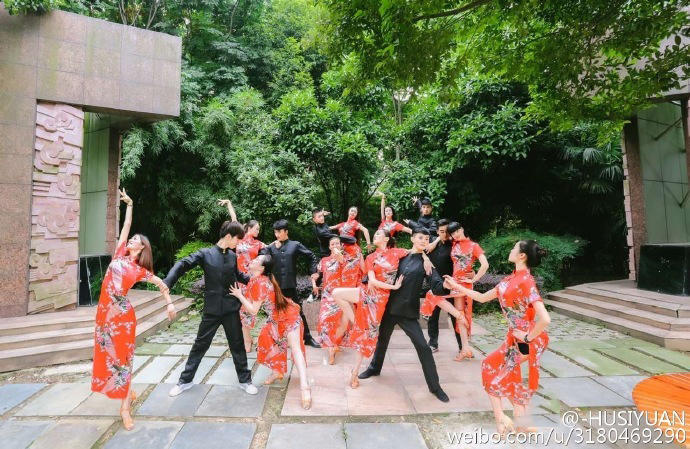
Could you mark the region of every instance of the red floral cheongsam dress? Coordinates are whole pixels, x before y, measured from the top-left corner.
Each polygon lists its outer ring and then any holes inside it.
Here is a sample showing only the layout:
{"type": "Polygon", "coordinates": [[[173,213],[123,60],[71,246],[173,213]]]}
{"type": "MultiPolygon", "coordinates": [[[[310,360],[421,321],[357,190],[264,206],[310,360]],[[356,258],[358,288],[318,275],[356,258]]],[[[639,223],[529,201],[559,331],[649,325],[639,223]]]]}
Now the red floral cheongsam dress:
{"type": "Polygon", "coordinates": [[[278,373],[285,374],[287,370],[288,333],[296,329],[300,329],[299,341],[304,355],[305,349],[303,342],[303,325],[300,315],[300,306],[287,298],[288,306],[282,311],[278,311],[276,307],[274,286],[266,275],[259,275],[251,278],[247,286],[246,298],[254,302],[260,301],[267,315],[267,319],[258,336],[257,362],[264,365],[278,373]]]}
{"type": "Polygon", "coordinates": [[[318,266],[317,270],[322,273],[322,287],[321,304],[318,319],[318,338],[321,345],[325,347],[335,347],[339,345],[340,341],[336,341],[335,334],[340,323],[343,311],[335,302],[332,295],[333,289],[340,287],[342,282],[342,272],[344,265],[335,256],[328,256],[321,259],[318,266]]]}
{"type": "MultiPolygon", "coordinates": [[[[480,245],[470,239],[454,240],[451,252],[451,258],[453,265],[453,277],[456,282],[467,288],[472,289],[472,283],[460,282],[464,278],[471,278],[473,271],[473,265],[484,252],[480,245]]],[[[472,308],[473,302],[471,298],[465,296],[465,310],[463,311],[467,325],[468,336],[471,336],[472,312],[472,308]]]]}
{"type": "MultiPolygon", "coordinates": [[[[370,357],[375,349],[379,333],[379,327],[391,290],[378,288],[370,289],[368,285],[361,284],[359,291],[360,296],[355,311],[355,322],[347,338],[347,346],[352,347],[365,357],[370,357]]],[[[367,257],[365,261],[367,273],[373,271],[376,279],[389,284],[394,284],[400,259],[408,255],[408,250],[400,248],[389,248],[387,249],[378,249],[367,257]]]]}
{"type": "Polygon", "coordinates": [[[539,377],[539,361],[548,344],[549,339],[547,333],[543,332],[529,342],[529,354],[528,358],[529,368],[528,383],[526,387],[522,380],[520,362],[522,357],[512,333],[513,329],[528,332],[532,329],[535,323],[535,315],[534,302],[542,301],[534,279],[528,269],[516,271],[503,279],[497,286],[498,298],[504,315],[508,324],[508,331],[505,340],[499,348],[488,355],[482,362],[482,380],[484,387],[488,394],[498,397],[507,397],[513,404],[526,405],[538,387],[539,377]]]}
{"type": "Polygon", "coordinates": [[[126,296],[130,288],[137,282],[150,280],[153,274],[130,259],[127,255],[126,241],[118,247],[108,267],[102,284],[96,316],[92,382],[92,391],[99,392],[113,399],[124,399],[128,393],[132,371],[132,361],[135,347],[136,329],[135,311],[126,296]]]}
{"type": "MultiPolygon", "coordinates": [[[[235,251],[237,258],[237,264],[238,270],[245,274],[249,275],[249,263],[258,256],[260,250],[266,246],[263,242],[247,234],[237,245],[235,251]]],[[[251,329],[255,326],[256,316],[247,312],[243,305],[240,309],[240,317],[243,326],[251,329]]],[[[246,287],[242,286],[243,289],[246,293],[246,287]]]]}
{"type": "MultiPolygon", "coordinates": [[[[346,243],[343,245],[345,256],[345,264],[342,273],[342,282],[341,287],[346,287],[353,288],[358,286],[361,281],[363,274],[361,270],[360,257],[362,253],[361,249],[357,243],[350,244],[346,243]]],[[[357,220],[351,219],[340,223],[336,226],[340,234],[344,236],[356,237],[356,233],[359,228],[360,224],[357,220]]]]}
{"type": "Polygon", "coordinates": [[[387,231],[391,237],[394,237],[396,233],[403,231],[404,226],[400,223],[396,221],[388,219],[384,219],[386,220],[382,220],[378,229],[387,231]]]}

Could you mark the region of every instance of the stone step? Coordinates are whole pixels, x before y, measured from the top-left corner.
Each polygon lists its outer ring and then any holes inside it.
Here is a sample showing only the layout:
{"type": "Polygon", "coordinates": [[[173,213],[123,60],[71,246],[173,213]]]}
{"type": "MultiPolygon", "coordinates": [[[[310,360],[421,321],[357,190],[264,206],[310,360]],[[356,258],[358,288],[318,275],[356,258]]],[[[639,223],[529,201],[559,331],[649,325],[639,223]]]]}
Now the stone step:
{"type": "Polygon", "coordinates": [[[563,292],[568,294],[587,297],[601,301],[609,302],[662,315],[666,315],[672,317],[690,317],[690,315],[682,315],[686,306],[678,303],[655,299],[645,296],[617,292],[591,286],[597,284],[587,284],[567,287],[563,292]]]}
{"type": "Polygon", "coordinates": [[[572,317],[577,319],[602,325],[606,327],[659,345],[668,348],[683,351],[690,351],[690,331],[683,331],[667,330],[623,318],[606,313],[599,312],[576,305],[550,299],[546,299],[545,303],[551,306],[558,312],[572,317]]]}
{"type": "MultiPolygon", "coordinates": [[[[86,337],[78,340],[60,343],[44,344],[35,346],[12,349],[0,350],[0,372],[4,372],[27,368],[51,365],[92,359],[93,351],[93,332],[86,337]]],[[[151,314],[145,319],[137,323],[137,335],[136,340],[137,344],[143,343],[144,339],[164,327],[168,325],[166,309],[162,309],[156,313],[151,314]]],[[[190,298],[184,298],[176,303],[176,308],[178,312],[177,318],[187,313],[193,302],[190,298]]]]}
{"type": "Polygon", "coordinates": [[[553,292],[548,295],[550,299],[571,304],[576,305],[602,313],[606,313],[621,317],[630,320],[667,330],[686,331],[690,331],[690,318],[679,318],[635,308],[613,302],[605,301],[585,296],[574,295],[561,291],[553,292]]]}
{"type": "MultiPolygon", "coordinates": [[[[0,336],[0,350],[15,349],[49,344],[62,343],[84,339],[93,338],[93,319],[84,326],[64,329],[39,331],[19,335],[17,334],[0,336]]],[[[149,301],[145,302],[146,307],[134,310],[139,323],[146,320],[151,316],[159,313],[166,308],[165,302],[162,300],[153,302],[149,301]]],[[[178,309],[185,299],[180,295],[172,295],[171,298],[178,309]]]]}
{"type": "MultiPolygon", "coordinates": [[[[0,336],[13,335],[25,335],[29,333],[45,331],[84,327],[92,323],[97,309],[94,305],[89,307],[79,307],[75,310],[67,311],[53,312],[0,319],[0,336]]],[[[144,308],[159,299],[161,295],[158,291],[136,290],[130,290],[128,296],[133,307],[137,310],[144,308]]]]}

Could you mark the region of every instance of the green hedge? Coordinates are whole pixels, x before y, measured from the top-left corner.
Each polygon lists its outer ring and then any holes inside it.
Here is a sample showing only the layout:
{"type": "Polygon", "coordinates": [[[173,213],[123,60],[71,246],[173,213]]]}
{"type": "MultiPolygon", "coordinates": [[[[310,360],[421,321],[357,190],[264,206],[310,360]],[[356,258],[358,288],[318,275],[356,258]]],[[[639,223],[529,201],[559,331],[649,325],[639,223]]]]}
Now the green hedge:
{"type": "Polygon", "coordinates": [[[569,235],[554,235],[537,233],[526,229],[520,230],[503,231],[496,235],[487,235],[480,239],[479,243],[484,250],[490,265],[490,273],[509,273],[513,271],[514,265],[508,261],[508,256],[515,243],[520,240],[532,239],[537,241],[540,246],[548,251],[547,257],[543,258],[540,266],[533,270],[533,274],[544,278],[542,295],[562,288],[561,276],[575,257],[581,254],[587,242],[580,237],[569,235]]]}
{"type": "MultiPolygon", "coordinates": [[[[200,310],[203,306],[203,297],[191,289],[194,283],[203,277],[203,270],[199,267],[194,267],[182,276],[178,280],[172,289],[172,293],[176,294],[180,294],[186,297],[193,298],[195,299],[195,309],[200,310]]],[[[177,261],[203,248],[212,246],[212,244],[197,240],[186,243],[182,248],[180,248],[175,255],[175,260],[177,261]]]]}

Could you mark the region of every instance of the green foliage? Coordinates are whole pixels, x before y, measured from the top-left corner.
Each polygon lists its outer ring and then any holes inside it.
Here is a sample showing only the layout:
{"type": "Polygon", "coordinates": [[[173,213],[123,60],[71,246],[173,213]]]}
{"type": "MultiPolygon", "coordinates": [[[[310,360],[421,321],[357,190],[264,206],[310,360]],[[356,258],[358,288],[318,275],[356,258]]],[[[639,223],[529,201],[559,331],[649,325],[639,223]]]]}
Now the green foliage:
{"type": "Polygon", "coordinates": [[[361,62],[360,77],[351,80],[355,85],[379,79],[395,88],[419,87],[440,81],[450,95],[454,95],[458,74],[495,76],[529,86],[533,101],[529,107],[530,114],[549,120],[561,127],[569,127],[581,119],[624,121],[635,110],[663,92],[679,87],[681,80],[688,75],[687,61],[690,56],[690,46],[679,37],[688,35],[688,0],[584,0],[573,2],[530,0],[516,2],[484,0],[453,2],[437,0],[401,0],[355,1],[325,0],[330,15],[322,33],[327,37],[331,56],[336,62],[353,52],[361,62]],[[680,36],[660,51],[661,40],[676,34],[680,36]]]}
{"type": "Polygon", "coordinates": [[[52,10],[60,8],[63,4],[63,0],[4,0],[5,7],[10,15],[19,15],[36,14],[38,15],[46,13],[52,10]]]}
{"type": "MultiPolygon", "coordinates": [[[[192,291],[192,285],[203,277],[203,271],[201,267],[194,267],[183,275],[178,280],[171,290],[172,294],[180,294],[186,297],[195,299],[195,308],[197,303],[202,300],[203,296],[192,291]]],[[[180,248],[175,255],[175,259],[178,260],[188,256],[193,253],[203,248],[213,246],[209,243],[196,240],[187,243],[180,248]]]]}
{"type": "Polygon", "coordinates": [[[478,242],[482,247],[489,262],[491,272],[498,273],[511,273],[514,269],[514,265],[508,261],[508,255],[517,241],[522,240],[533,239],[543,248],[547,250],[548,256],[542,259],[540,266],[533,269],[533,274],[544,279],[542,294],[562,288],[561,279],[563,271],[569,268],[570,264],[577,256],[581,254],[587,242],[578,237],[570,235],[555,235],[539,233],[524,229],[516,229],[501,232],[496,235],[486,235],[478,242]]]}

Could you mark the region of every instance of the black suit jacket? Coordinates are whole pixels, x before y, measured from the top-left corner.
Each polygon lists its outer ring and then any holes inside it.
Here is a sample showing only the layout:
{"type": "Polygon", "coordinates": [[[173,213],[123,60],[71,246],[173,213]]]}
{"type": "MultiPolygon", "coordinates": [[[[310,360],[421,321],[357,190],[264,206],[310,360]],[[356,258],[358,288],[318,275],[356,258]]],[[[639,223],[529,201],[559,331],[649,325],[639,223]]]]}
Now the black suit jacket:
{"type": "Polygon", "coordinates": [[[270,244],[261,250],[259,254],[266,254],[271,255],[273,262],[273,268],[272,272],[276,279],[282,289],[287,289],[296,288],[296,261],[299,256],[310,258],[310,273],[316,273],[319,259],[307,248],[302,243],[288,239],[281,244],[280,248],[276,248],[275,243],[270,244]]]}
{"type": "Polygon", "coordinates": [[[428,276],[424,270],[422,254],[418,253],[411,253],[400,260],[396,277],[405,276],[400,289],[391,291],[386,310],[392,315],[415,319],[419,319],[420,300],[422,289],[423,281],[428,277],[430,282],[432,292],[436,295],[445,295],[450,293],[443,286],[443,279],[439,274],[436,269],[432,269],[432,274],[428,276]]]}
{"type": "Polygon", "coordinates": [[[241,306],[240,301],[229,292],[230,287],[237,281],[245,284],[249,281],[249,277],[238,270],[236,253],[230,249],[223,250],[218,245],[201,249],[178,261],[169,272],[167,276],[163,281],[171,289],[180,277],[195,266],[199,266],[203,269],[205,282],[204,306],[203,314],[219,316],[238,311],[241,306]]]}

